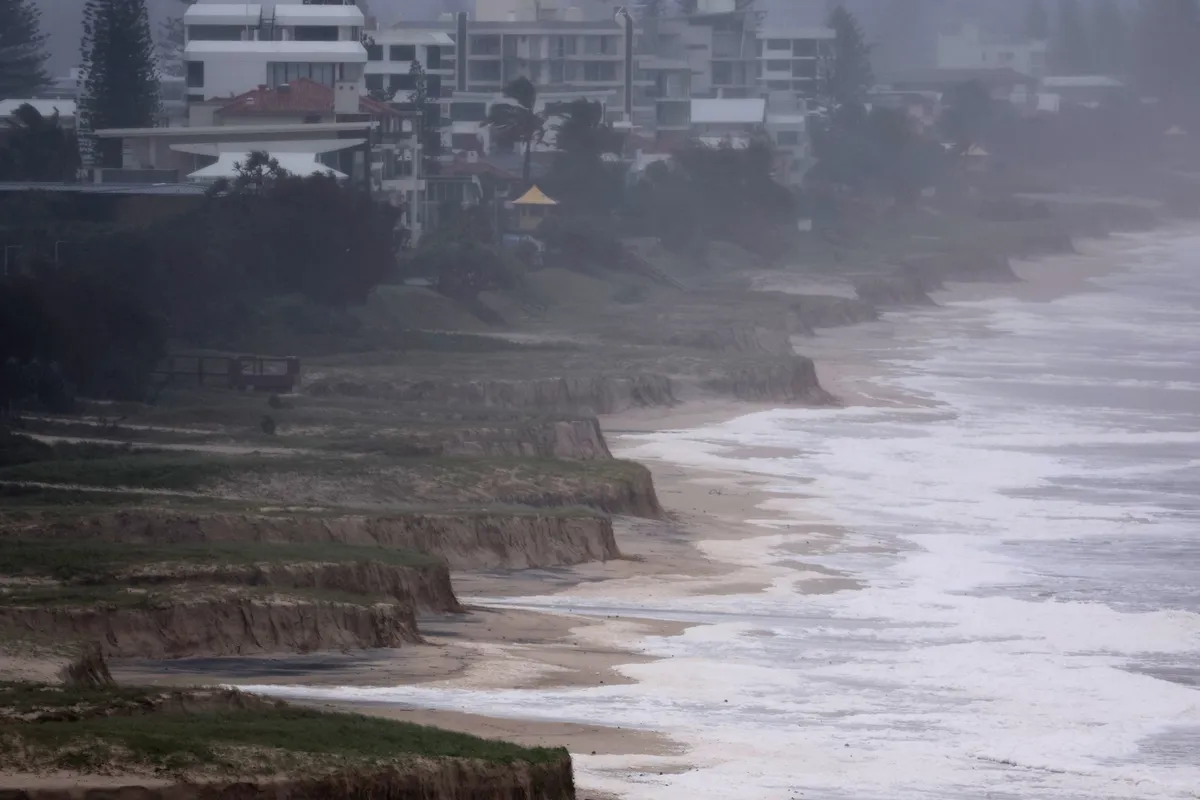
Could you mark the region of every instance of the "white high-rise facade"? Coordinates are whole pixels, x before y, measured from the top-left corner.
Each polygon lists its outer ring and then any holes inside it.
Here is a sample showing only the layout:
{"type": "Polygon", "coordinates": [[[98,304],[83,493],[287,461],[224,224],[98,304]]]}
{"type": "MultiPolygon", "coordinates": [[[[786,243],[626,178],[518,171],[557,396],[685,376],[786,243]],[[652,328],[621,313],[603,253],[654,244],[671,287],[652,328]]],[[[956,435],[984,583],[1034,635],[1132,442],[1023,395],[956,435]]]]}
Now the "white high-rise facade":
{"type": "Polygon", "coordinates": [[[229,98],[261,86],[276,87],[303,77],[342,91],[363,91],[367,51],[362,41],[366,18],[352,0],[327,0],[323,3],[306,3],[301,0],[276,0],[259,3],[224,3],[201,0],[185,12],[186,45],[184,50],[188,101],[193,103],[229,98]]]}

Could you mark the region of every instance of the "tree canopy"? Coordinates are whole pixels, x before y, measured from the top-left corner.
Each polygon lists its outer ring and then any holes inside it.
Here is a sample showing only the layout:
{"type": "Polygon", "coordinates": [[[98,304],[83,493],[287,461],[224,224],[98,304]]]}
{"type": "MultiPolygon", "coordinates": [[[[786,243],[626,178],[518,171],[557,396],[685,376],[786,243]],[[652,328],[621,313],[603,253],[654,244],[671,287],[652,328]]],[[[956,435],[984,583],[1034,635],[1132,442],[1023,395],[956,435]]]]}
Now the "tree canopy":
{"type": "Polygon", "coordinates": [[[45,47],[46,36],[40,29],[40,13],[33,0],[0,0],[0,99],[21,98],[31,98],[50,82],[45,69],[47,54],[45,47]]]}
{"type": "Polygon", "coordinates": [[[509,102],[494,103],[489,110],[488,118],[480,125],[491,128],[501,144],[507,146],[519,145],[524,148],[523,179],[526,184],[530,182],[532,159],[532,147],[544,138],[546,123],[545,115],[536,111],[537,89],[528,78],[522,76],[509,83],[505,88],[503,95],[509,102]]]}
{"type": "Polygon", "coordinates": [[[28,103],[19,107],[0,129],[0,181],[73,181],[80,165],[78,141],[73,131],[63,126],[57,113],[48,117],[44,116],[28,103]]]}
{"type": "MultiPolygon", "coordinates": [[[[88,0],[84,10],[83,66],[85,75],[80,111],[80,120],[85,129],[91,131],[109,128],[152,127],[160,110],[156,50],[151,31],[145,0],[88,0]]],[[[102,165],[121,167],[121,141],[105,140],[98,144],[102,165]]]]}
{"type": "Polygon", "coordinates": [[[874,76],[871,61],[871,49],[866,40],[865,35],[856,17],[840,4],[830,15],[828,26],[835,31],[832,53],[824,66],[823,91],[831,107],[863,103],[874,82],[874,76]]]}

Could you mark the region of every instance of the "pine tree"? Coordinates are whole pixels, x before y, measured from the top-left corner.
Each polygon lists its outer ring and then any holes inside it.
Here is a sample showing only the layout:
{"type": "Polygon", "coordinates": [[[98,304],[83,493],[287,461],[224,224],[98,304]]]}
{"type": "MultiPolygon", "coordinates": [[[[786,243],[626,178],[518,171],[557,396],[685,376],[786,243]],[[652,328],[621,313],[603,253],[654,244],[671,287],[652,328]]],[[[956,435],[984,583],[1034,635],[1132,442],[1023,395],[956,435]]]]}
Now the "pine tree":
{"type": "Polygon", "coordinates": [[[1030,0],[1026,18],[1026,35],[1028,39],[1036,41],[1047,41],[1050,37],[1050,20],[1043,0],[1030,0]]]}
{"type": "Polygon", "coordinates": [[[835,33],[831,57],[825,66],[824,75],[824,91],[829,103],[834,107],[863,103],[874,81],[870,48],[857,18],[840,4],[832,13],[827,24],[835,33]]]}
{"type": "MultiPolygon", "coordinates": [[[[83,65],[86,74],[81,101],[81,122],[85,131],[113,128],[151,127],[160,109],[155,52],[145,0],[88,0],[84,12],[83,65]]],[[[121,144],[119,140],[106,140],[97,143],[102,165],[119,167],[121,163],[121,144]]]]}
{"type": "Polygon", "coordinates": [[[1059,0],[1059,16],[1051,47],[1052,68],[1061,75],[1084,75],[1093,72],[1093,60],[1089,32],[1083,20],[1078,0],[1059,0]]]}
{"type": "MultiPolygon", "coordinates": [[[[185,27],[182,14],[170,17],[160,24],[158,47],[158,60],[159,68],[162,74],[175,77],[183,77],[185,73],[184,58],[184,49],[186,44],[185,27]]],[[[181,11],[195,4],[198,0],[175,0],[184,7],[181,11]]]]}
{"type": "Polygon", "coordinates": [[[1108,75],[1123,75],[1127,73],[1130,65],[1129,52],[1130,47],[1129,32],[1124,15],[1114,0],[1096,0],[1093,29],[1094,65],[1097,70],[1108,75]]]}
{"type": "Polygon", "coordinates": [[[0,99],[31,97],[48,84],[49,80],[44,67],[47,56],[44,45],[46,37],[40,30],[40,12],[36,7],[33,0],[0,0],[0,99]]]}

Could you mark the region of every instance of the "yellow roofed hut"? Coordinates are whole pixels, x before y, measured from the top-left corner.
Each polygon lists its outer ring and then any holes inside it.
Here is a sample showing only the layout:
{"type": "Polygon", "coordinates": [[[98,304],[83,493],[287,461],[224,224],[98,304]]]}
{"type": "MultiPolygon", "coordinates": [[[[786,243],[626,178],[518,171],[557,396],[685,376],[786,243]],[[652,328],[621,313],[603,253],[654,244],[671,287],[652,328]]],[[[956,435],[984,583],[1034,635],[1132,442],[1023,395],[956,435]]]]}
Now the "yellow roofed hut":
{"type": "Polygon", "coordinates": [[[554,211],[558,204],[535,185],[517,199],[511,202],[517,210],[517,229],[524,232],[534,231],[541,225],[542,221],[554,211]]]}

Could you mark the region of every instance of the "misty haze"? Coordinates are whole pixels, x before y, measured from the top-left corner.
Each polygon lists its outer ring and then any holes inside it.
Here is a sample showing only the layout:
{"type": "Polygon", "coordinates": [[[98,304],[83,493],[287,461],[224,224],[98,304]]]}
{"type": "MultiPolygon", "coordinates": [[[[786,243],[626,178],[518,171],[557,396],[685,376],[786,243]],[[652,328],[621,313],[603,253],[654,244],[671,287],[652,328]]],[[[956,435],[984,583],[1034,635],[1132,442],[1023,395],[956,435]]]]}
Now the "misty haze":
{"type": "Polygon", "coordinates": [[[1200,0],[0,0],[0,796],[388,798],[392,800],[1195,800],[1200,774],[1200,282],[1200,0]]]}

